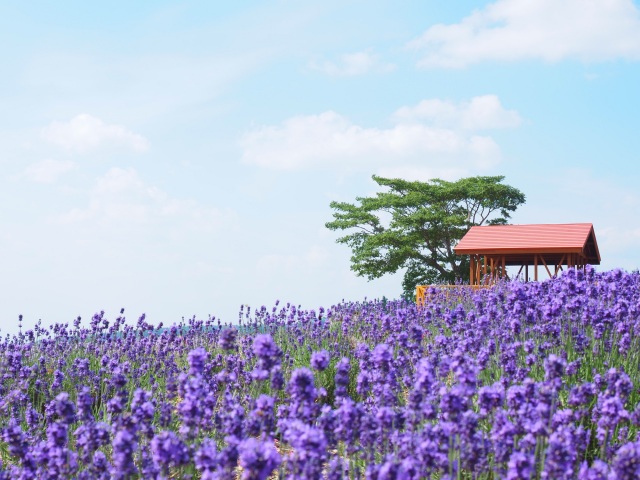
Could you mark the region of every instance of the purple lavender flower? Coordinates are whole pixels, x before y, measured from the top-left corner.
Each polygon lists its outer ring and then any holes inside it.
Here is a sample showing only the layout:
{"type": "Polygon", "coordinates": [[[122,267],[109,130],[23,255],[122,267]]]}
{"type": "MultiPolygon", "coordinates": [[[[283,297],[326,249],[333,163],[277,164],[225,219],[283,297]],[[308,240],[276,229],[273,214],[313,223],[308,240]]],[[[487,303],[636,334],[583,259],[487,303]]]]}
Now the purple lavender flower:
{"type": "Polygon", "coordinates": [[[594,419],[597,423],[597,438],[601,443],[606,445],[612,432],[621,421],[629,419],[629,414],[624,407],[622,401],[618,396],[608,397],[605,395],[599,395],[598,403],[594,411],[594,419]]]}
{"type": "Polygon", "coordinates": [[[253,353],[258,359],[252,374],[253,378],[257,380],[266,380],[269,376],[270,371],[275,367],[279,365],[282,352],[278,346],[275,343],[271,335],[265,334],[259,334],[254,338],[253,345],[253,353]]]}
{"type": "Polygon", "coordinates": [[[578,480],[607,480],[609,477],[609,466],[604,462],[602,460],[596,459],[590,468],[585,460],[581,465],[578,474],[578,480]]]}
{"type": "Polygon", "coordinates": [[[568,364],[566,368],[566,375],[571,376],[575,375],[577,373],[581,366],[581,359],[578,359],[568,364]]]}
{"type": "Polygon", "coordinates": [[[76,417],[75,408],[74,404],[69,400],[69,396],[67,392],[62,392],[56,396],[55,400],[50,403],[50,411],[54,413],[62,422],[68,425],[74,422],[76,417]]]}
{"type": "Polygon", "coordinates": [[[613,460],[612,467],[616,480],[632,480],[640,478],[640,442],[629,442],[619,448],[613,460]]]}
{"type": "Polygon", "coordinates": [[[259,359],[264,360],[271,360],[275,358],[279,358],[282,354],[280,349],[275,343],[271,335],[267,334],[259,334],[255,336],[253,343],[253,352],[259,359]]]}
{"type": "Polygon", "coordinates": [[[222,349],[228,351],[236,349],[236,341],[238,330],[234,328],[228,328],[220,331],[219,345],[222,349]]]}
{"type": "Polygon", "coordinates": [[[188,355],[188,360],[190,368],[189,372],[191,376],[192,375],[197,375],[202,374],[207,361],[209,356],[208,352],[204,348],[200,347],[190,351],[188,355]]]}
{"type": "Polygon", "coordinates": [[[106,423],[100,422],[96,423],[92,422],[88,422],[79,426],[74,433],[76,440],[76,445],[81,455],[81,459],[87,464],[96,450],[101,447],[108,445],[110,438],[110,427],[106,423]]]}
{"type": "Polygon", "coordinates": [[[189,451],[183,441],[179,439],[175,433],[168,431],[164,431],[155,435],[151,442],[151,450],[154,464],[166,474],[168,474],[170,468],[177,467],[187,464],[190,460],[189,451]]]}
{"type": "Polygon", "coordinates": [[[329,462],[327,470],[327,480],[341,480],[345,478],[349,478],[349,466],[347,462],[343,459],[339,457],[333,457],[329,462]]]}
{"type": "Polygon", "coordinates": [[[275,422],[274,409],[275,401],[273,397],[263,394],[262,393],[255,402],[255,407],[250,413],[247,420],[247,433],[250,435],[256,436],[260,434],[270,437],[273,433],[275,426],[275,422]]]}
{"type": "Polygon", "coordinates": [[[359,395],[363,398],[367,396],[370,390],[371,385],[369,372],[366,370],[361,370],[358,375],[356,381],[356,390],[359,395]]]}
{"type": "Polygon", "coordinates": [[[131,403],[131,416],[135,419],[136,429],[144,435],[149,438],[153,437],[153,428],[152,424],[155,413],[155,406],[153,402],[153,398],[152,393],[139,388],[134,391],[131,403]]]}
{"type": "Polygon", "coordinates": [[[481,415],[486,415],[490,412],[502,406],[505,398],[504,389],[499,383],[489,386],[481,387],[478,392],[478,404],[481,415]]]}
{"type": "Polygon", "coordinates": [[[78,416],[81,421],[88,421],[93,420],[93,411],[92,413],[93,400],[89,388],[85,386],[78,393],[76,402],[77,404],[78,416]]]}
{"type": "Polygon", "coordinates": [[[405,469],[403,464],[392,457],[389,457],[379,468],[377,471],[377,480],[410,480],[411,476],[409,474],[405,469]]]}
{"type": "Polygon", "coordinates": [[[464,388],[458,385],[454,385],[450,390],[443,386],[440,390],[440,409],[445,419],[449,421],[456,422],[460,416],[468,407],[469,401],[464,388]]]}
{"type": "Polygon", "coordinates": [[[549,436],[544,468],[540,478],[551,480],[560,479],[572,479],[574,475],[573,468],[575,464],[577,456],[576,447],[573,436],[573,426],[561,426],[549,436]]]}
{"type": "Polygon", "coordinates": [[[336,397],[345,397],[347,394],[347,388],[349,384],[350,374],[350,363],[348,357],[344,357],[336,364],[335,385],[335,393],[336,397]]]}
{"type": "Polygon", "coordinates": [[[514,445],[515,436],[518,432],[517,427],[513,424],[504,410],[501,409],[496,412],[491,434],[491,439],[493,443],[493,447],[495,458],[498,463],[505,463],[508,459],[514,445]]]}
{"type": "Polygon", "coordinates": [[[607,391],[608,395],[618,395],[623,401],[626,400],[633,389],[633,385],[628,375],[612,367],[607,373],[605,377],[607,382],[607,391]]]}
{"type": "Polygon", "coordinates": [[[571,389],[568,400],[569,405],[576,407],[579,406],[585,406],[589,404],[595,395],[596,391],[595,385],[591,383],[587,382],[576,386],[571,389]]]}
{"type": "Polygon", "coordinates": [[[284,389],[285,380],[280,366],[278,364],[272,368],[271,373],[271,386],[273,389],[278,391],[284,389]]]}
{"type": "Polygon", "coordinates": [[[173,405],[167,402],[165,402],[160,405],[160,409],[159,424],[162,428],[167,428],[171,424],[173,417],[173,412],[174,408],[173,405]]]}
{"type": "Polygon", "coordinates": [[[318,429],[308,425],[298,420],[289,420],[284,427],[284,438],[293,448],[288,460],[291,465],[291,472],[299,478],[319,478],[323,469],[323,465],[327,457],[327,442],[323,433],[318,429]]]}
{"type": "Polygon", "coordinates": [[[293,372],[287,387],[288,392],[294,400],[307,401],[314,401],[317,395],[317,391],[314,385],[314,379],[313,374],[308,368],[303,367],[295,370],[293,372]]]}
{"type": "Polygon", "coordinates": [[[311,367],[316,370],[321,371],[325,370],[329,366],[330,358],[329,353],[325,350],[320,350],[322,351],[313,352],[311,356],[311,367]]]}
{"type": "Polygon", "coordinates": [[[42,421],[42,417],[36,409],[31,406],[29,406],[25,412],[25,420],[30,431],[34,432],[38,430],[40,426],[40,422],[42,421]]]}
{"type": "Polygon", "coordinates": [[[371,356],[374,364],[378,369],[386,372],[390,365],[390,363],[393,359],[393,349],[387,344],[382,343],[375,346],[371,356]]]}
{"type": "Polygon", "coordinates": [[[263,442],[251,437],[241,442],[238,447],[239,457],[239,464],[243,469],[242,478],[246,480],[266,480],[271,474],[280,464],[282,460],[272,441],[263,442]]]}
{"type": "Polygon", "coordinates": [[[215,441],[209,439],[205,439],[198,450],[196,452],[194,458],[197,470],[202,474],[203,478],[214,478],[213,475],[218,465],[218,454],[215,441]]]}
{"type": "Polygon", "coordinates": [[[112,443],[113,451],[113,465],[111,471],[112,477],[119,479],[125,479],[137,474],[138,471],[133,458],[138,446],[137,442],[133,434],[126,430],[120,430],[115,435],[112,443]]]}
{"type": "Polygon", "coordinates": [[[69,478],[74,476],[78,469],[77,457],[76,453],[67,448],[68,426],[64,423],[60,421],[49,424],[47,430],[46,441],[40,442],[34,447],[34,455],[38,465],[36,476],[40,478],[69,478]]]}
{"type": "Polygon", "coordinates": [[[3,440],[8,446],[9,454],[22,460],[26,459],[29,449],[29,444],[23,431],[18,422],[14,418],[10,419],[8,427],[3,429],[2,436],[3,440]]]}
{"type": "Polygon", "coordinates": [[[348,397],[342,399],[340,406],[336,410],[336,427],[334,433],[338,441],[343,441],[349,443],[353,443],[357,437],[360,426],[361,418],[363,414],[362,409],[348,397]]]}
{"type": "Polygon", "coordinates": [[[552,354],[547,357],[544,362],[545,372],[545,381],[557,382],[561,382],[566,368],[566,361],[563,359],[552,354]]]}

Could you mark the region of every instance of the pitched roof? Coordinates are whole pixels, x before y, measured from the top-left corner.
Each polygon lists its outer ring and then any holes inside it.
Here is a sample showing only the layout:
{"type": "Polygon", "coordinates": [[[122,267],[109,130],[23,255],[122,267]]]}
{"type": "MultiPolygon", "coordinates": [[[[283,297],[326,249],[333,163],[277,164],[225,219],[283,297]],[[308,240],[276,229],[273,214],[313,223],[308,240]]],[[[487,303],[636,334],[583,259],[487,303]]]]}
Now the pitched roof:
{"type": "Polygon", "coordinates": [[[454,248],[455,254],[498,254],[505,255],[547,253],[551,254],[578,253],[585,256],[589,264],[600,264],[600,256],[592,223],[574,223],[572,224],[537,224],[515,225],[473,226],[454,248]]]}

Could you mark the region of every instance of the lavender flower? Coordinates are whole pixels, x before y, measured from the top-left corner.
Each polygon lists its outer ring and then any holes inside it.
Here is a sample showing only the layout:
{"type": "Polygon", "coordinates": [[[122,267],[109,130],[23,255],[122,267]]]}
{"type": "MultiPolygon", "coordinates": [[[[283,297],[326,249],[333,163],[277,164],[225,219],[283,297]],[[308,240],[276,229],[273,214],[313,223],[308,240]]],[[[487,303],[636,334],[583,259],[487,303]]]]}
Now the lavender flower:
{"type": "Polygon", "coordinates": [[[347,388],[349,384],[350,374],[350,363],[348,357],[344,357],[336,364],[335,385],[336,385],[335,392],[336,397],[345,397],[347,394],[347,388]]]}
{"type": "Polygon", "coordinates": [[[138,445],[134,435],[127,430],[120,430],[115,434],[112,445],[113,449],[113,465],[111,471],[112,477],[119,479],[124,479],[137,474],[137,469],[133,457],[138,445]]]}
{"type": "Polygon", "coordinates": [[[313,352],[311,356],[311,364],[312,368],[316,370],[321,371],[325,370],[329,366],[330,358],[329,354],[326,350],[322,350],[317,352],[313,352]]]}
{"type": "Polygon", "coordinates": [[[195,463],[197,470],[201,473],[203,478],[214,478],[213,475],[215,472],[218,465],[218,452],[214,441],[210,439],[205,439],[200,447],[195,454],[195,463]]]}
{"type": "Polygon", "coordinates": [[[236,340],[238,332],[236,328],[230,328],[222,330],[220,333],[219,345],[222,349],[228,351],[236,349],[236,340]]]}
{"type": "Polygon", "coordinates": [[[189,372],[191,376],[192,375],[198,375],[203,373],[205,365],[208,359],[209,355],[207,351],[204,348],[200,347],[189,352],[188,356],[188,360],[190,368],[189,372]]]}
{"type": "Polygon", "coordinates": [[[640,478],[640,442],[629,442],[619,448],[613,460],[612,469],[615,474],[616,480],[632,480],[640,478]]]}
{"type": "Polygon", "coordinates": [[[274,442],[262,442],[254,438],[250,438],[241,442],[238,447],[239,455],[239,464],[243,469],[242,478],[246,480],[266,480],[271,474],[280,464],[282,460],[273,443],[274,442]]]}
{"type": "Polygon", "coordinates": [[[154,464],[166,474],[168,474],[170,468],[177,467],[187,464],[190,458],[189,451],[183,441],[179,439],[175,433],[167,431],[163,431],[154,436],[151,442],[151,450],[154,464]]]}

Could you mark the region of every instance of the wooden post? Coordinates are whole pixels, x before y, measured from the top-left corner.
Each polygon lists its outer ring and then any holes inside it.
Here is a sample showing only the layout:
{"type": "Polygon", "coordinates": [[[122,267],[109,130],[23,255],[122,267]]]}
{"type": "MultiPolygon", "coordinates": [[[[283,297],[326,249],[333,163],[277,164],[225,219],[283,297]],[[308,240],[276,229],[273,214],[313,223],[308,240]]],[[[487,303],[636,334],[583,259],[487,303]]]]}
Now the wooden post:
{"type": "Polygon", "coordinates": [[[538,279],[538,255],[536,254],[534,254],[534,279],[537,283],[538,279]]]}
{"type": "Polygon", "coordinates": [[[475,255],[471,254],[473,255],[470,255],[470,275],[469,282],[470,280],[470,285],[474,285],[475,283],[474,273],[475,267],[475,255]]]}
{"type": "Polygon", "coordinates": [[[528,264],[529,263],[525,264],[525,282],[528,282],[529,278],[528,271],[528,264]]]}
{"type": "Polygon", "coordinates": [[[506,259],[504,255],[503,254],[502,259],[501,274],[501,278],[505,278],[506,276],[506,259]]]}

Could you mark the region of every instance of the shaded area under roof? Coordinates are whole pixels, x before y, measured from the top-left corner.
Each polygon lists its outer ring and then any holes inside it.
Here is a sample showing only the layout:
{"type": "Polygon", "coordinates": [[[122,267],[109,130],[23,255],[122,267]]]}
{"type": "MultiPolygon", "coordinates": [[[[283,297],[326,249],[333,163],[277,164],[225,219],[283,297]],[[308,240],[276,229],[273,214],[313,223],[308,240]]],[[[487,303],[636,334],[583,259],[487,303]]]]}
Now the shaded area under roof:
{"type": "Polygon", "coordinates": [[[592,223],[572,223],[570,224],[536,224],[514,225],[473,226],[461,240],[454,249],[455,253],[461,255],[500,255],[505,257],[506,265],[517,265],[532,264],[533,255],[542,254],[547,262],[562,262],[561,258],[567,254],[576,254],[584,259],[582,263],[599,265],[601,260],[592,223]]]}

